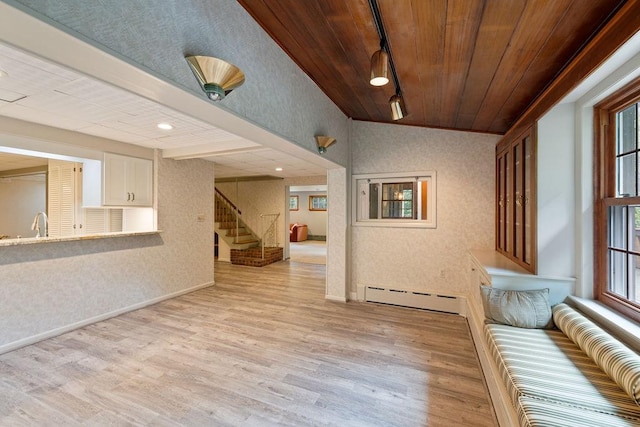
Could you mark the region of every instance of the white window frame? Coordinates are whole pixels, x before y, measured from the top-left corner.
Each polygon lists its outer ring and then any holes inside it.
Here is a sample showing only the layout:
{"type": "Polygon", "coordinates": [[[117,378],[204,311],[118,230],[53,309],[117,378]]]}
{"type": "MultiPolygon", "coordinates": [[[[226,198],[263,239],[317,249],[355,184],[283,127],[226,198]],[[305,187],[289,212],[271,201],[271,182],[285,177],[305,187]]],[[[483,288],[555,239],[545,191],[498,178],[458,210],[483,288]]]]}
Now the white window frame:
{"type": "MultiPolygon", "coordinates": [[[[371,174],[362,174],[352,175],[352,224],[355,226],[378,227],[417,228],[436,228],[436,214],[437,196],[436,171],[417,171],[415,172],[383,173],[371,174]],[[409,219],[368,219],[368,206],[369,202],[368,187],[368,183],[384,183],[417,182],[415,181],[427,182],[428,193],[427,206],[427,218],[409,219]]],[[[420,188],[418,188],[418,201],[417,205],[420,206],[422,196],[420,188]]],[[[420,215],[420,209],[418,213],[420,215]]]]}

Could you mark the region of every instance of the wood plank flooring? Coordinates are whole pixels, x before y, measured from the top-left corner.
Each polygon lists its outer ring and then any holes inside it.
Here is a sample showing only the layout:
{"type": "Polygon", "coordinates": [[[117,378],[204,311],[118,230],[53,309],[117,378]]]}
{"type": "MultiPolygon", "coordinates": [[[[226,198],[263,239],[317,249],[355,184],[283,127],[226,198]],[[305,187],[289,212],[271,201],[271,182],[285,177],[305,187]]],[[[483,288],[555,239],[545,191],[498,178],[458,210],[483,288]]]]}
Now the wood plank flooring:
{"type": "Polygon", "coordinates": [[[464,317],[367,303],[337,303],[324,300],[325,265],[282,262],[259,268],[216,263],[216,286],[141,309],[0,356],[0,425],[7,426],[375,426],[496,426],[464,317]]]}

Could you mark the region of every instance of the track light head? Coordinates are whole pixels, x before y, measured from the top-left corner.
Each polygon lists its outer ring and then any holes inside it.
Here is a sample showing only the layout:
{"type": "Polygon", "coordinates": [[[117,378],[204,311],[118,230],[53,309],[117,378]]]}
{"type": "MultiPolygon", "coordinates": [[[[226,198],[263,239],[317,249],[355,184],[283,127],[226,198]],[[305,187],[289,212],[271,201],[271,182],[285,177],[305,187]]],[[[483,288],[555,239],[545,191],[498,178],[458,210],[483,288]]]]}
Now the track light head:
{"type": "Polygon", "coordinates": [[[404,101],[402,95],[398,93],[394,94],[389,100],[393,120],[395,121],[399,120],[408,115],[404,101]]]}
{"type": "Polygon", "coordinates": [[[371,60],[370,84],[374,86],[382,86],[386,85],[389,81],[388,74],[388,53],[382,48],[375,52],[372,57],[371,60]]]}

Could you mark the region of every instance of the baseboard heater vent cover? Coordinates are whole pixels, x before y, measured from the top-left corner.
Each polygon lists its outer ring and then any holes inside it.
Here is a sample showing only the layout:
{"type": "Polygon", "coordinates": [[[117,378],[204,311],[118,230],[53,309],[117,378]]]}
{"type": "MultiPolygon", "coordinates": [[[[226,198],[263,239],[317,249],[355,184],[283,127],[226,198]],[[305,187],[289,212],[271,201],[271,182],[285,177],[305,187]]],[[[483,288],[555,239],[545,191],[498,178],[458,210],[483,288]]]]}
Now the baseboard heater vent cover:
{"type": "Polygon", "coordinates": [[[460,302],[458,297],[438,294],[404,290],[374,286],[365,286],[365,301],[381,303],[401,306],[415,308],[460,314],[460,302]]]}

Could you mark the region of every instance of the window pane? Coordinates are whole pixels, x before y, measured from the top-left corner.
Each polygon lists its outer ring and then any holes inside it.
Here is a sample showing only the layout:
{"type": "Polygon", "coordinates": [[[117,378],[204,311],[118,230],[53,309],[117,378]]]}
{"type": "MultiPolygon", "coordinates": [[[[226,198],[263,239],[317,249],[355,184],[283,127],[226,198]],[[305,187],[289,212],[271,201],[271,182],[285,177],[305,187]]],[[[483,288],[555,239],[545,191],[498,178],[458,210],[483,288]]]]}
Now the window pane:
{"type": "Polygon", "coordinates": [[[626,296],[626,254],[627,253],[609,250],[609,277],[608,290],[611,292],[621,296],[626,296]]]}
{"type": "Polygon", "coordinates": [[[617,153],[621,154],[625,153],[629,153],[637,149],[636,137],[637,133],[636,126],[637,104],[635,104],[617,114],[618,123],[617,124],[617,153]]]}
{"type": "Polygon", "coordinates": [[[379,189],[380,185],[373,183],[369,185],[369,219],[378,219],[379,217],[378,213],[379,189]]]}
{"type": "Polygon", "coordinates": [[[630,215],[632,215],[630,227],[630,245],[632,251],[640,253],[640,206],[630,206],[629,211],[630,215]]]}
{"type": "Polygon", "coordinates": [[[413,205],[414,183],[412,182],[407,182],[405,183],[388,183],[382,184],[382,218],[413,218],[414,209],[413,205]]]}
{"type": "Polygon", "coordinates": [[[513,251],[513,255],[519,259],[523,258],[522,250],[523,246],[523,178],[522,144],[518,144],[514,146],[514,163],[515,185],[514,203],[515,209],[515,221],[514,225],[515,229],[515,239],[513,251]]]}
{"type": "Polygon", "coordinates": [[[627,210],[627,206],[609,206],[609,247],[625,250],[627,249],[626,242],[626,235],[627,223],[626,218],[627,210]]]}
{"type": "Polygon", "coordinates": [[[525,160],[524,167],[524,191],[523,208],[525,232],[524,239],[524,260],[527,264],[531,262],[531,252],[532,246],[531,242],[532,234],[531,228],[532,220],[532,209],[529,201],[531,197],[531,175],[529,171],[531,166],[531,141],[529,136],[523,140],[523,147],[525,160]]]}
{"type": "Polygon", "coordinates": [[[636,153],[634,153],[622,156],[617,158],[617,197],[628,196],[636,196],[636,153]]]}
{"type": "Polygon", "coordinates": [[[506,207],[506,219],[505,250],[511,254],[512,246],[511,246],[513,239],[513,178],[511,174],[512,167],[511,162],[511,151],[507,151],[505,158],[505,166],[506,188],[507,188],[505,201],[506,207]]]}
{"type": "Polygon", "coordinates": [[[639,290],[637,285],[640,284],[640,257],[633,255],[629,255],[628,259],[629,261],[629,277],[626,292],[627,290],[626,298],[634,302],[640,301],[638,293],[639,290]]]}

